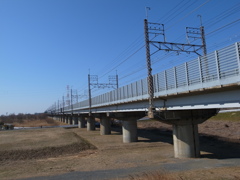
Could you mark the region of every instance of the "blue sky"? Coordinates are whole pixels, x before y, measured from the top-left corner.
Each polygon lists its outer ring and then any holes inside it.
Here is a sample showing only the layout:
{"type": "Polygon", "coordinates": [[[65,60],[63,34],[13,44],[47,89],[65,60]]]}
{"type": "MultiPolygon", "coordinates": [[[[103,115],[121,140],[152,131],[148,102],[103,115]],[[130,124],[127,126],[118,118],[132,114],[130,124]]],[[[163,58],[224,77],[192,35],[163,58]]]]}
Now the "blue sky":
{"type": "MultiPolygon", "coordinates": [[[[240,40],[240,0],[234,0],[109,0],[0,0],[0,114],[43,112],[50,106],[67,94],[67,85],[82,95],[87,89],[87,77],[88,73],[99,76],[99,82],[108,82],[108,76],[118,73],[120,86],[147,77],[144,43],[144,34],[143,21],[146,16],[145,7],[150,7],[148,14],[149,21],[165,24],[167,42],[177,42],[186,43],[185,34],[185,27],[200,27],[200,21],[198,15],[202,15],[202,21],[205,28],[208,53],[240,40]]],[[[166,69],[185,61],[196,58],[195,54],[184,54],[177,55],[173,53],[159,52],[152,57],[153,65],[153,73],[166,69]]],[[[94,90],[93,94],[96,95],[104,91],[94,90]]]]}

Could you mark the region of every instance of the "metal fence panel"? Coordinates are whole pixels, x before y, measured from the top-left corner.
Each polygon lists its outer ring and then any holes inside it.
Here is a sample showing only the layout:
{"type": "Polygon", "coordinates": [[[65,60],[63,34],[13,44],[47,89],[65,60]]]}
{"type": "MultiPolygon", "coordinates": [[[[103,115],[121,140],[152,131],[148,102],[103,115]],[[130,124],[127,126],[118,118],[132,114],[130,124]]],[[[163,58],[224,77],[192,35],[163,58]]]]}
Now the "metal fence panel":
{"type": "MultiPolygon", "coordinates": [[[[219,85],[220,81],[226,83],[230,81],[232,82],[235,81],[239,82],[240,66],[240,44],[239,42],[219,50],[193,60],[153,75],[154,93],[157,96],[161,96],[183,91],[187,89],[191,90],[203,87],[211,87],[217,85],[219,85]]],[[[148,97],[148,87],[147,78],[145,78],[140,80],[124,86],[117,89],[97,96],[92,98],[92,105],[96,107],[101,105],[112,104],[121,102],[121,103],[134,100],[141,100],[148,97]]],[[[78,109],[85,108],[89,107],[89,100],[85,100],[80,102],[73,105],[73,109],[78,109]]],[[[70,111],[72,107],[68,105],[64,107],[64,111],[70,111]]],[[[50,111],[55,112],[57,108],[52,107],[47,110],[50,111]]]]}

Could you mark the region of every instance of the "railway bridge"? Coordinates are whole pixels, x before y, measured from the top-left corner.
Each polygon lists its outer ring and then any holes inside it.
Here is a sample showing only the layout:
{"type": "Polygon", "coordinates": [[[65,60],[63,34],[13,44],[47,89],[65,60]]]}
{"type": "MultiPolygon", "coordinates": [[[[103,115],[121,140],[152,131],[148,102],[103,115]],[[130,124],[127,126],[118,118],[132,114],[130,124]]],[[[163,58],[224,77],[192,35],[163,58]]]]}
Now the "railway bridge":
{"type": "Polygon", "coordinates": [[[153,114],[149,115],[149,93],[147,79],[142,79],[111,91],[77,103],[62,107],[53,106],[47,109],[47,112],[56,119],[69,123],[79,124],[79,128],[85,127],[85,119],[87,122],[87,131],[95,130],[95,118],[100,118],[100,135],[111,134],[111,128],[110,121],[112,118],[122,120],[123,138],[124,143],[136,142],[138,140],[137,131],[137,120],[148,115],[150,118],[173,125],[173,137],[175,157],[179,158],[192,157],[200,157],[198,130],[198,124],[204,122],[212,116],[216,115],[221,108],[233,108],[240,107],[240,43],[237,42],[231,45],[203,56],[197,58],[153,75],[153,88],[154,92],[153,101],[153,114]]]}

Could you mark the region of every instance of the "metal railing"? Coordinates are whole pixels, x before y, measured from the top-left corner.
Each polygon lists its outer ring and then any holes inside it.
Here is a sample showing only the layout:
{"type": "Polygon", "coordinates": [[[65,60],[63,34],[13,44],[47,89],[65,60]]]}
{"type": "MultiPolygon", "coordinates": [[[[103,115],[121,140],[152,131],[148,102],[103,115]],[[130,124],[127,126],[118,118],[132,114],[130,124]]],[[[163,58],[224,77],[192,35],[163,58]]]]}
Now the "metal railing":
{"type": "MultiPolygon", "coordinates": [[[[211,88],[217,86],[225,85],[240,82],[240,42],[236,43],[219,50],[215,51],[211,53],[206,56],[203,56],[172,68],[158,73],[153,75],[154,91],[154,98],[165,96],[178,93],[206,88],[211,88]]],[[[97,96],[92,98],[92,107],[94,108],[104,106],[108,106],[142,100],[147,100],[149,96],[148,95],[147,78],[145,78],[140,80],[124,86],[117,89],[97,96]]],[[[85,109],[89,107],[89,103],[88,99],[73,105],[73,110],[78,110],[85,109]]],[[[64,107],[64,111],[70,111],[72,106],[64,107]]]]}

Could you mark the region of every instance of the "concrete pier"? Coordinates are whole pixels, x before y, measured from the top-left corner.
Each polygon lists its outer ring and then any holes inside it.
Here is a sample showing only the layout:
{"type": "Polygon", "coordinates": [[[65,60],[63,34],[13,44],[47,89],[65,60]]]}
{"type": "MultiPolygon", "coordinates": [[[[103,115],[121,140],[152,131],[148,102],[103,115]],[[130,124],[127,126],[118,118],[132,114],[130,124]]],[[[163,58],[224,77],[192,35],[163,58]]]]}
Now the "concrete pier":
{"type": "Polygon", "coordinates": [[[83,116],[79,116],[78,119],[78,127],[81,128],[85,128],[85,117],[83,116]]]}
{"type": "Polygon", "coordinates": [[[69,116],[69,119],[68,124],[72,125],[73,117],[74,116],[69,116]]]}
{"type": "Polygon", "coordinates": [[[74,125],[78,124],[78,117],[76,116],[73,117],[72,125],[74,125]]]}
{"type": "Polygon", "coordinates": [[[200,157],[199,142],[198,129],[198,125],[192,124],[188,124],[184,125],[173,125],[173,132],[174,150],[174,156],[177,158],[196,158],[200,157]]]}
{"type": "Polygon", "coordinates": [[[106,116],[102,116],[100,119],[100,135],[107,135],[111,134],[111,127],[110,118],[106,116]]]}
{"type": "Polygon", "coordinates": [[[65,123],[68,124],[68,116],[65,116],[65,123]]]}
{"type": "Polygon", "coordinates": [[[91,131],[95,130],[95,118],[91,117],[93,116],[88,116],[87,119],[87,131],[91,131]]]}
{"type": "Polygon", "coordinates": [[[170,124],[173,125],[173,132],[174,152],[174,156],[177,158],[196,158],[200,157],[199,141],[198,130],[198,124],[199,124],[205,121],[217,113],[219,111],[216,109],[203,109],[199,110],[197,109],[195,110],[190,110],[168,111],[161,111],[155,119],[156,119],[164,123],[170,124]]]}
{"type": "Polygon", "coordinates": [[[123,121],[122,122],[122,126],[123,138],[123,142],[125,143],[136,142],[138,141],[137,128],[137,120],[130,120],[126,121],[127,120],[123,121]]]}
{"type": "Polygon", "coordinates": [[[137,128],[137,120],[145,116],[146,115],[145,112],[125,112],[127,113],[122,112],[124,113],[119,113],[113,114],[113,117],[119,120],[122,120],[122,126],[123,138],[123,142],[126,143],[136,142],[138,141],[137,128]]]}

